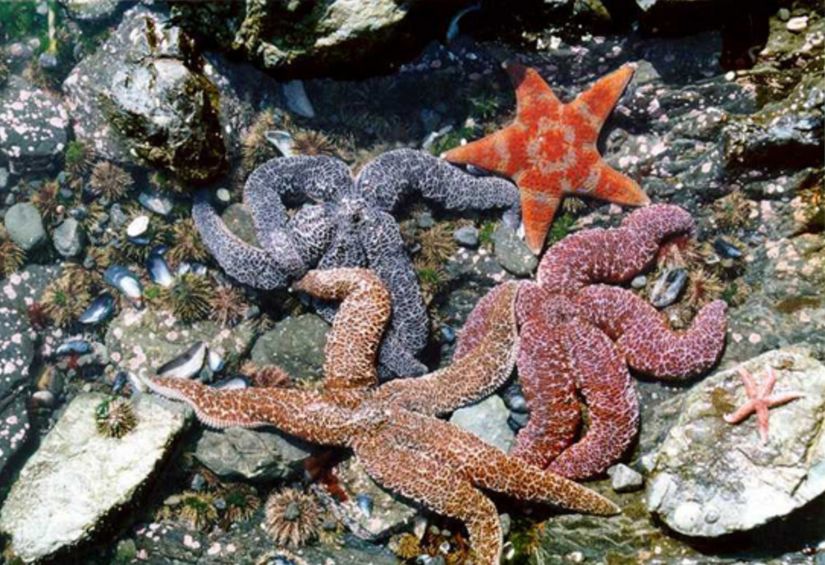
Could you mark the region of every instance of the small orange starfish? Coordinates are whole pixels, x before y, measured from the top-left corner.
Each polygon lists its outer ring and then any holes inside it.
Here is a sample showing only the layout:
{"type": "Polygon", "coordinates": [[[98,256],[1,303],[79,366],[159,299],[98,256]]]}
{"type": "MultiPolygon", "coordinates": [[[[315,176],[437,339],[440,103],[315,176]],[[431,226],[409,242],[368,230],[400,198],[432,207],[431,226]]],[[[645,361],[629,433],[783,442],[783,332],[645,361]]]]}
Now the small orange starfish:
{"type": "Polygon", "coordinates": [[[443,155],[446,160],[456,163],[473,165],[511,178],[519,187],[526,244],[536,254],[540,254],[557,208],[564,194],[578,194],[627,205],[646,205],[650,200],[635,181],[611,168],[601,157],[596,144],[602,127],[634,73],[635,65],[628,64],[600,79],[589,89],[567,104],[561,102],[535,69],[516,64],[504,64],[516,88],[517,113],[515,120],[503,129],[474,142],[454,148],[443,155]]]}
{"type": "Polygon", "coordinates": [[[767,377],[759,390],[752,376],[746,369],[739,369],[739,374],[743,382],[748,399],[742,406],[732,413],[724,416],[724,420],[730,424],[737,424],[745,420],[752,414],[756,413],[759,432],[763,444],[768,443],[769,419],[769,409],[779,406],[800,398],[805,395],[797,392],[792,392],[776,395],[770,395],[776,383],[776,375],[772,367],[767,366],[767,377]]]}

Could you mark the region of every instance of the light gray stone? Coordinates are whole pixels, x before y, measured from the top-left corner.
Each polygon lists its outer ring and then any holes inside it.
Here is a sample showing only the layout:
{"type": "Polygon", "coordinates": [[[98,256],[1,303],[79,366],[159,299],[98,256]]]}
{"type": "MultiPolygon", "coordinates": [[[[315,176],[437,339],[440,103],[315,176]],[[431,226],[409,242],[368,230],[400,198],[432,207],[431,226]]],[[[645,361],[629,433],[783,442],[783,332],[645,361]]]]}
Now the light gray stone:
{"type": "Polygon", "coordinates": [[[535,269],[538,263],[538,259],[529,249],[524,242],[520,239],[515,231],[503,222],[500,222],[493,235],[494,253],[497,260],[502,267],[513,274],[520,276],[526,276],[531,274],[535,269]]]}
{"type": "Polygon", "coordinates": [[[96,407],[107,397],[96,394],[80,394],[69,405],[52,431],[45,437],[37,451],[26,464],[12,487],[0,513],[0,529],[10,537],[12,552],[26,562],[42,560],[87,540],[106,523],[108,517],[124,507],[155,472],[190,419],[191,410],[179,404],[161,403],[149,397],[143,397],[135,406],[138,426],[120,439],[103,437],[96,430],[95,419],[96,407]]]}
{"type": "Polygon", "coordinates": [[[473,226],[464,226],[459,228],[454,232],[453,236],[456,242],[465,247],[474,248],[478,246],[479,242],[479,230],[473,226]]]}
{"type": "Polygon", "coordinates": [[[608,469],[607,473],[611,479],[611,486],[615,492],[623,493],[635,491],[643,487],[644,479],[641,474],[624,464],[620,463],[608,469]]]}
{"type": "Polygon", "coordinates": [[[12,240],[23,249],[27,251],[34,249],[43,243],[46,238],[46,233],[40,213],[34,205],[28,202],[22,202],[14,205],[8,210],[5,216],[4,221],[5,226],[12,240]]]}
{"type": "Polygon", "coordinates": [[[55,248],[60,255],[64,257],[74,257],[81,253],[84,247],[84,234],[80,224],[75,218],[67,218],[56,228],[53,234],[53,243],[55,248]]]}
{"type": "Polygon", "coordinates": [[[514,434],[507,421],[510,414],[503,400],[497,395],[491,395],[485,399],[472,405],[460,408],[454,412],[450,419],[450,422],[475,434],[487,443],[499,448],[504,452],[508,452],[514,442],[514,434]]]}
{"type": "Polygon", "coordinates": [[[810,351],[803,347],[791,346],[768,352],[739,365],[719,372],[700,383],[685,396],[680,416],[657,452],[655,469],[648,483],[647,494],[648,509],[675,531],[688,536],[714,537],[749,530],[789,514],[825,492],[825,436],[820,432],[825,415],[825,366],[810,355],[810,351]],[[804,393],[803,398],[770,410],[770,439],[765,445],[760,441],[754,416],[736,426],[726,423],[722,417],[747,400],[737,369],[745,368],[759,381],[764,379],[766,366],[773,367],[778,379],[773,393],[793,391],[804,393]]]}
{"type": "Polygon", "coordinates": [[[252,361],[259,365],[275,364],[282,368],[295,378],[319,377],[323,374],[324,348],[329,325],[315,314],[305,314],[295,317],[289,317],[277,323],[274,328],[259,337],[252,348],[251,355],[252,361]]]}

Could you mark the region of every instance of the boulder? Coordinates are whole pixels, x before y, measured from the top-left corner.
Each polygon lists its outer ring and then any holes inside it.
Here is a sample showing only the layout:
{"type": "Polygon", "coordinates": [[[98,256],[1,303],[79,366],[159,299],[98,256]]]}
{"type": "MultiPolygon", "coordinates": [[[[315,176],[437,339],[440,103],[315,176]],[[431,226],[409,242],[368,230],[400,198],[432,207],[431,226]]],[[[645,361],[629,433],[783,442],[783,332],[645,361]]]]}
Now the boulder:
{"type": "Polygon", "coordinates": [[[719,372],[706,379],[685,395],[679,417],[655,455],[655,465],[647,489],[647,508],[672,529],[686,536],[715,537],[748,530],[788,515],[825,492],[825,437],[820,431],[825,414],[825,366],[810,355],[808,348],[792,346],[768,352],[739,365],[719,372]],[[737,370],[746,369],[760,381],[769,365],[777,374],[775,393],[794,391],[803,393],[805,397],[770,410],[770,440],[764,444],[760,441],[754,416],[737,425],[728,424],[722,417],[744,403],[746,396],[737,370]]]}
{"type": "Polygon", "coordinates": [[[8,159],[10,171],[16,174],[49,170],[55,166],[67,143],[69,120],[68,114],[60,99],[40,88],[34,86],[17,76],[12,76],[5,87],[0,92],[0,153],[8,159]]]}
{"type": "MultiPolygon", "coordinates": [[[[28,438],[30,428],[27,407],[28,380],[30,366],[33,357],[34,347],[30,328],[27,317],[12,305],[4,294],[0,307],[0,372],[3,376],[0,380],[0,475],[4,474],[7,464],[28,438]]],[[[21,278],[16,273],[12,278],[21,278]]],[[[7,288],[12,285],[9,281],[7,288]]]]}
{"type": "Polygon", "coordinates": [[[282,368],[294,378],[320,378],[323,374],[324,350],[329,325],[315,314],[304,314],[296,317],[289,317],[277,323],[273,329],[260,336],[255,343],[251,352],[251,360],[259,366],[274,364],[282,368]]]}
{"type": "Polygon", "coordinates": [[[120,438],[104,437],[97,432],[95,418],[97,407],[107,397],[96,394],[80,394],[69,405],[53,429],[43,440],[40,446],[21,471],[0,511],[0,530],[9,535],[12,553],[27,563],[63,554],[78,544],[87,541],[116,514],[130,504],[139,490],[154,474],[191,418],[191,410],[179,404],[161,403],[149,397],[143,397],[134,405],[137,421],[136,428],[120,438]]]}
{"type": "Polygon", "coordinates": [[[311,447],[297,440],[275,431],[261,431],[232,427],[221,431],[204,431],[196,446],[195,457],[204,465],[220,477],[232,480],[240,479],[266,481],[289,479],[303,468],[303,462],[310,454],[311,447]]]}
{"type": "Polygon", "coordinates": [[[102,46],[74,68],[63,84],[79,139],[89,142],[101,156],[118,161],[130,161],[130,154],[135,154],[152,165],[167,168],[185,181],[203,182],[215,177],[226,168],[226,152],[220,119],[220,94],[214,83],[203,72],[205,61],[195,50],[192,40],[179,28],[169,22],[168,17],[139,6],[126,12],[121,23],[102,46]]]}

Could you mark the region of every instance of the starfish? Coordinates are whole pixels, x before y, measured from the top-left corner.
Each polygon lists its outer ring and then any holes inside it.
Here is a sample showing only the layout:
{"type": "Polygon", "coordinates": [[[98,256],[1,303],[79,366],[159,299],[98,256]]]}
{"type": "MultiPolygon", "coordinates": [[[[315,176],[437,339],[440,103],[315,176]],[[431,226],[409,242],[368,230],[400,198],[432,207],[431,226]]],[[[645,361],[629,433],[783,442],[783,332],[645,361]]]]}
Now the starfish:
{"type": "Polygon", "coordinates": [[[147,383],[156,393],[191,404],[201,422],[214,427],[270,425],[306,441],[350,448],[376,482],[437,512],[464,522],[480,564],[498,564],[502,546],[502,533],[495,505],[480,489],[497,491],[523,500],[554,504],[575,511],[609,515],[619,511],[612,502],[577,483],[508,455],[461,428],[435,417],[478,399],[502,384],[512,370],[518,338],[513,308],[519,289],[517,282],[503,285],[495,295],[482,301],[486,312],[484,335],[477,335],[477,347],[449,366],[417,379],[398,379],[379,386],[374,368],[380,335],[388,318],[391,293],[375,275],[363,269],[337,269],[309,272],[295,287],[327,301],[344,299],[327,342],[324,389],[319,391],[275,387],[221,391],[186,379],[153,378],[147,383]]]}
{"type": "MultiPolygon", "coordinates": [[[[631,213],[617,229],[588,229],[569,236],[548,250],[539,265],[537,282],[524,282],[517,298],[517,317],[520,328],[520,343],[517,364],[521,385],[530,410],[530,421],[519,433],[512,454],[572,479],[586,479],[603,472],[626,452],[638,432],[639,416],[638,398],[628,368],[665,380],[682,380],[701,374],[714,364],[723,349],[726,329],[725,302],[717,300],[703,307],[687,332],[672,332],[662,314],[629,290],[599,283],[625,283],[654,260],[661,244],[675,238],[681,241],[694,234],[694,222],[687,212],[673,205],[652,205],[631,213]],[[590,426],[576,443],[582,421],[580,395],[587,407],[590,426]]],[[[459,359],[473,351],[487,330],[487,313],[480,303],[465,323],[454,357],[459,359]]],[[[499,286],[491,294],[503,292],[499,286]]]]}
{"type": "Polygon", "coordinates": [[[769,437],[769,409],[780,406],[803,397],[803,393],[791,392],[775,395],[771,395],[777,379],[775,372],[771,366],[766,366],[767,377],[760,388],[758,388],[751,374],[743,368],[739,368],[739,374],[742,380],[748,400],[739,408],[733,412],[724,416],[724,420],[730,424],[737,424],[745,420],[752,414],[756,414],[760,438],[763,444],[767,444],[769,437]]]}
{"type": "Polygon", "coordinates": [[[460,164],[469,164],[512,178],[517,185],[520,193],[523,226],[526,244],[537,256],[541,251],[556,210],[565,194],[584,195],[620,204],[645,205],[651,202],[635,181],[611,168],[602,158],[596,146],[600,131],[634,73],[635,66],[629,64],[600,79],[589,89],[567,104],[561,102],[535,69],[516,64],[504,64],[516,88],[517,112],[515,120],[503,129],[474,142],[454,148],[443,155],[446,160],[460,164]]]}
{"type": "MultiPolygon", "coordinates": [[[[246,243],[230,232],[208,201],[206,193],[199,194],[193,207],[193,218],[205,244],[225,271],[239,282],[263,289],[283,288],[315,266],[324,269],[339,267],[369,267],[386,283],[392,296],[392,322],[382,344],[380,359],[381,377],[422,375],[427,368],[416,358],[427,342],[427,316],[415,271],[405,249],[398,226],[391,213],[403,200],[417,194],[436,202],[451,210],[482,209],[517,206],[517,190],[509,181],[492,177],[476,177],[426,153],[409,149],[399,149],[382,154],[365,166],[357,177],[353,178],[346,164],[335,158],[323,156],[298,156],[273,159],[258,167],[248,178],[244,190],[244,203],[252,215],[260,247],[246,243]],[[291,218],[284,204],[288,200],[302,206],[291,218]]],[[[319,311],[329,322],[336,311],[330,304],[318,304],[319,311]]]]}

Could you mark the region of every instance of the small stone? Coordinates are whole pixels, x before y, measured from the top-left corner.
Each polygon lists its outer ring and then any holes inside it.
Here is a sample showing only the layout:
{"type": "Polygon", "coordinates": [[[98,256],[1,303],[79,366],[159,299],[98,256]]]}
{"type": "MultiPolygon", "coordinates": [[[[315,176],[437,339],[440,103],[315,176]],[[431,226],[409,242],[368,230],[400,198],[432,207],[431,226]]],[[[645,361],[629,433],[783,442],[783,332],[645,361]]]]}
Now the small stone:
{"type": "Polygon", "coordinates": [[[24,202],[13,205],[7,212],[4,220],[6,228],[12,240],[23,249],[27,251],[35,248],[44,242],[46,238],[46,234],[39,211],[34,205],[28,202],[24,202]]]}
{"type": "Polygon", "coordinates": [[[487,443],[507,452],[514,442],[514,434],[507,422],[510,414],[500,396],[494,395],[470,406],[463,407],[455,411],[450,419],[451,423],[471,432],[487,443]]]}
{"type": "Polygon", "coordinates": [[[802,31],[806,29],[808,25],[808,16],[800,16],[798,17],[794,17],[789,19],[786,24],[786,28],[790,31],[794,32],[798,32],[802,31]]]}
{"type": "Polygon", "coordinates": [[[64,220],[55,230],[53,236],[53,243],[56,250],[60,255],[67,258],[79,255],[83,251],[84,245],[84,234],[80,223],[75,218],[71,217],[64,220]]]}
{"type": "Polygon", "coordinates": [[[231,194],[229,190],[225,188],[219,188],[216,192],[216,196],[219,201],[225,204],[229,203],[231,199],[231,194]]]}
{"type": "Polygon", "coordinates": [[[644,288],[647,282],[646,276],[642,275],[638,275],[632,279],[631,284],[631,288],[638,290],[644,288]]]}
{"type": "Polygon", "coordinates": [[[426,229],[432,228],[435,224],[435,221],[431,213],[426,211],[418,215],[416,219],[417,224],[419,228],[426,229]]]}
{"type": "Polygon", "coordinates": [[[790,10],[786,8],[780,8],[777,13],[777,16],[780,21],[787,22],[790,18],[790,10]]]}
{"type": "Polygon", "coordinates": [[[150,220],[147,215],[139,215],[129,223],[126,230],[127,236],[131,238],[137,238],[144,234],[148,229],[150,220]]]}
{"type": "Polygon", "coordinates": [[[631,492],[639,489],[644,485],[644,480],[642,475],[626,465],[620,463],[610,468],[607,472],[611,479],[611,485],[614,491],[618,493],[631,492]]]}
{"type": "Polygon", "coordinates": [[[538,259],[518,236],[514,230],[506,225],[502,221],[496,229],[493,235],[494,249],[495,256],[500,265],[508,271],[518,276],[526,276],[531,274],[535,269],[538,263],[538,259]]]}
{"type": "Polygon", "coordinates": [[[4,190],[8,187],[9,179],[10,174],[7,168],[3,167],[0,167],[0,190],[4,190]]]}
{"type": "Polygon", "coordinates": [[[465,226],[456,230],[453,235],[455,241],[460,245],[470,248],[474,248],[478,246],[479,242],[479,230],[473,226],[465,226]]]}

